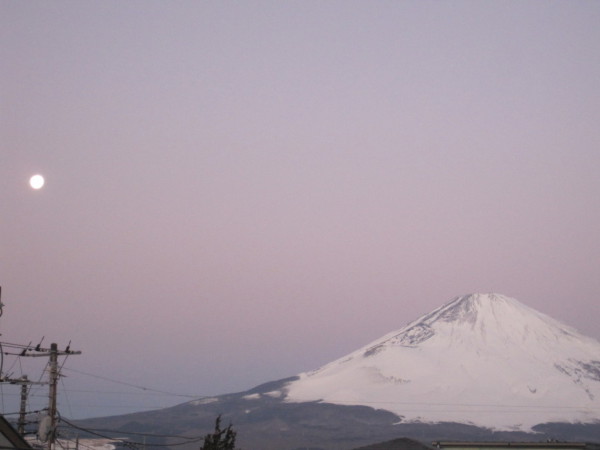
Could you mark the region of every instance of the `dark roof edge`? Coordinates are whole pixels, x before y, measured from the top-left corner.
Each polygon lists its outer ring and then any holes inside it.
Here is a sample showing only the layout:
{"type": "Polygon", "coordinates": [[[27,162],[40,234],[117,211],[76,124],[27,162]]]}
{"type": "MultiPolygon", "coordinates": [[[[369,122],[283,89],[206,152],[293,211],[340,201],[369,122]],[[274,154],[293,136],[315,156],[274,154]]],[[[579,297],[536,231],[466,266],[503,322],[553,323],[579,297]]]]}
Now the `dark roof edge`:
{"type": "Polygon", "coordinates": [[[6,438],[16,449],[28,450],[33,448],[30,445],[13,427],[5,418],[3,415],[0,415],[0,431],[6,438]]]}

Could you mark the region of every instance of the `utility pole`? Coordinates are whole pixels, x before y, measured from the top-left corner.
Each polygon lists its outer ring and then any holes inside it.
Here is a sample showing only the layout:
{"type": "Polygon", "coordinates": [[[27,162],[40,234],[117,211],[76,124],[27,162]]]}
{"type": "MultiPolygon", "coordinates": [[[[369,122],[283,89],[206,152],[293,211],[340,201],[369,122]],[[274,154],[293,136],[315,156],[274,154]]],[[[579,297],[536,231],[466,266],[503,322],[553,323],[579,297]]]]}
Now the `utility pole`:
{"type": "Polygon", "coordinates": [[[58,351],[58,347],[56,343],[52,343],[50,349],[49,358],[49,413],[51,428],[47,445],[48,450],[51,450],[56,438],[57,412],[56,403],[57,405],[57,385],[59,376],[60,376],[58,368],[58,355],[64,355],[81,354],[81,351],[71,351],[68,346],[66,350],[62,352],[58,351]]]}
{"type": "Polygon", "coordinates": [[[29,356],[34,357],[49,356],[49,402],[48,411],[49,427],[47,441],[47,449],[51,450],[55,441],[56,436],[57,414],[57,386],[60,375],[58,368],[58,356],[63,355],[79,355],[82,351],[74,351],[70,350],[70,345],[63,351],[59,351],[56,343],[52,343],[49,349],[41,348],[39,344],[33,349],[36,353],[30,353],[30,348],[25,349],[19,356],[29,356]]]}
{"type": "Polygon", "coordinates": [[[23,375],[21,378],[23,382],[21,385],[20,410],[19,414],[18,427],[18,433],[23,437],[25,433],[25,423],[26,411],[27,393],[28,387],[26,383],[28,379],[27,375],[23,375]]]}
{"type": "Polygon", "coordinates": [[[55,440],[56,421],[57,409],[56,411],[57,395],[58,369],[58,348],[56,343],[52,343],[50,348],[49,371],[49,409],[48,413],[50,417],[50,422],[51,430],[48,441],[48,450],[51,450],[55,440]]]}

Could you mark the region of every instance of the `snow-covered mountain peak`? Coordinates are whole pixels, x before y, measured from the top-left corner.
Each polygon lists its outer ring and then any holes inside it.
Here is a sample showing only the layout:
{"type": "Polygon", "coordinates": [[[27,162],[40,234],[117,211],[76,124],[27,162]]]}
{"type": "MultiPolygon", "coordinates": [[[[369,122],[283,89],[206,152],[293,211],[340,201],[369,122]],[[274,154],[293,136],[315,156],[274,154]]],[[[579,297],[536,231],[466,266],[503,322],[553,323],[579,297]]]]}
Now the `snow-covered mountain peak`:
{"type": "Polygon", "coordinates": [[[369,356],[393,346],[403,346],[407,347],[422,346],[448,345],[465,347],[466,351],[478,348],[490,351],[499,347],[506,351],[515,346],[520,346],[528,342],[555,353],[557,343],[571,338],[577,335],[576,331],[533,309],[512,298],[499,294],[471,294],[457,297],[441,307],[409,324],[400,330],[389,334],[367,348],[364,355],[369,356]]]}
{"type": "Polygon", "coordinates": [[[494,293],[486,294],[475,293],[458,297],[432,313],[430,320],[441,320],[449,322],[456,321],[465,321],[470,323],[474,323],[480,315],[494,316],[496,311],[503,309],[512,309],[517,310],[524,306],[517,301],[503,295],[494,293]]]}
{"type": "Polygon", "coordinates": [[[448,303],[419,319],[421,321],[430,324],[436,321],[473,324],[487,322],[501,322],[505,320],[514,320],[525,317],[530,322],[533,315],[539,318],[540,314],[536,311],[526,306],[515,299],[499,294],[492,293],[486,294],[476,293],[457,297],[448,303]]]}
{"type": "Polygon", "coordinates": [[[393,411],[410,421],[451,421],[466,422],[497,428],[525,428],[547,421],[577,421],[600,420],[600,410],[596,404],[600,396],[600,343],[509,297],[491,293],[460,296],[402,328],[312,372],[301,374],[298,380],[290,383],[287,388],[288,401],[321,400],[334,403],[367,405],[393,411]]]}

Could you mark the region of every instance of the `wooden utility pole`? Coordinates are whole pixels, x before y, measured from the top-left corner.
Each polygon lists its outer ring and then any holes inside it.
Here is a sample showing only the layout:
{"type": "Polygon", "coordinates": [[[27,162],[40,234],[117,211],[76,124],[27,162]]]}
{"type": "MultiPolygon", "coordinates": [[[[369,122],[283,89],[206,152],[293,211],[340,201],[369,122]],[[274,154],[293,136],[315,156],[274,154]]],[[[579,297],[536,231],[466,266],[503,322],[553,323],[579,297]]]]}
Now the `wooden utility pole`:
{"type": "Polygon", "coordinates": [[[22,382],[21,386],[20,407],[19,417],[18,424],[18,431],[21,436],[24,436],[25,432],[26,405],[27,399],[27,393],[28,387],[27,383],[28,379],[27,375],[23,375],[21,378],[22,382]]]}
{"type": "Polygon", "coordinates": [[[49,371],[49,403],[48,414],[50,417],[50,433],[47,444],[48,444],[48,450],[51,450],[55,440],[55,436],[57,409],[56,410],[57,398],[58,366],[58,349],[56,343],[52,343],[50,348],[49,371]]]}
{"type": "Polygon", "coordinates": [[[69,345],[65,351],[59,351],[56,343],[52,343],[49,350],[38,346],[34,349],[27,348],[20,356],[25,356],[38,357],[49,356],[49,381],[48,379],[49,389],[48,424],[49,426],[47,442],[47,449],[51,450],[56,438],[57,412],[57,386],[60,375],[58,367],[58,355],[76,355],[81,354],[81,351],[71,351],[69,345]],[[32,354],[31,350],[35,351],[32,354]]]}
{"type": "Polygon", "coordinates": [[[58,355],[64,355],[81,354],[81,351],[71,351],[68,346],[65,351],[58,351],[57,343],[52,343],[50,348],[49,357],[49,403],[48,414],[50,418],[50,433],[48,439],[47,445],[48,450],[51,450],[56,438],[57,412],[57,389],[58,379],[60,375],[58,368],[58,355]]]}

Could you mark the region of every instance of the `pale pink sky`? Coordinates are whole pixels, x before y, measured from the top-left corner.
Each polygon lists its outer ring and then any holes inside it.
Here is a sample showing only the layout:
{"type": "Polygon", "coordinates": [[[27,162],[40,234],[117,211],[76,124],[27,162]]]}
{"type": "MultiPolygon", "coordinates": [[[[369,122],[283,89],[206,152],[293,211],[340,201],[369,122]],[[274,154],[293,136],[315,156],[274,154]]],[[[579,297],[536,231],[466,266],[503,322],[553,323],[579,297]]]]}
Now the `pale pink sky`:
{"type": "MultiPolygon", "coordinates": [[[[3,341],[71,344],[84,355],[69,358],[65,368],[166,391],[201,395],[233,392],[316,368],[397,328],[463,293],[500,292],[600,339],[600,238],[600,2],[519,1],[233,2],[158,1],[16,2],[1,0],[0,5],[0,278],[5,306],[0,326],[3,341]],[[46,185],[40,192],[31,190],[26,182],[36,171],[46,175],[46,185]]],[[[187,398],[110,395],[99,392],[124,389],[126,385],[102,386],[99,380],[73,371],[64,381],[70,399],[59,406],[65,416],[96,416],[179,403],[187,398]]]]}

